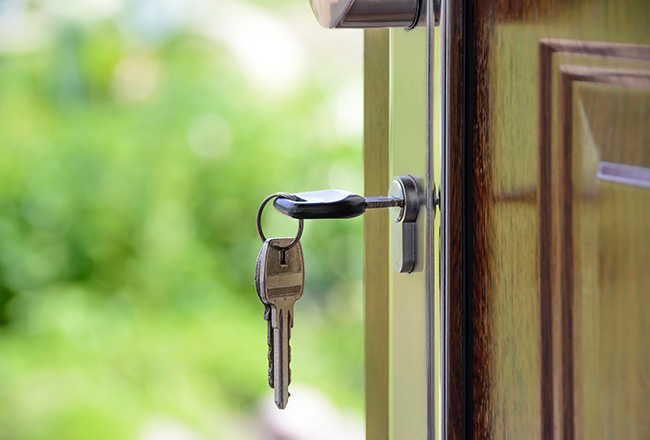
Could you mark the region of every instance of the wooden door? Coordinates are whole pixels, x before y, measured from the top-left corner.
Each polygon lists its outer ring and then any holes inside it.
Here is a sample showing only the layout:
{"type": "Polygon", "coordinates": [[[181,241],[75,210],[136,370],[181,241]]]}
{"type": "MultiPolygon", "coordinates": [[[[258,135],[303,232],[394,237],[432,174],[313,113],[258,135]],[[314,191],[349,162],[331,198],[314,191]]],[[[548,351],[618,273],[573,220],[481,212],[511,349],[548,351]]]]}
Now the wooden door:
{"type": "Polygon", "coordinates": [[[442,208],[443,226],[443,284],[444,354],[443,433],[445,438],[544,439],[650,439],[650,5],[647,0],[453,0],[444,5],[444,151],[442,208]]]}

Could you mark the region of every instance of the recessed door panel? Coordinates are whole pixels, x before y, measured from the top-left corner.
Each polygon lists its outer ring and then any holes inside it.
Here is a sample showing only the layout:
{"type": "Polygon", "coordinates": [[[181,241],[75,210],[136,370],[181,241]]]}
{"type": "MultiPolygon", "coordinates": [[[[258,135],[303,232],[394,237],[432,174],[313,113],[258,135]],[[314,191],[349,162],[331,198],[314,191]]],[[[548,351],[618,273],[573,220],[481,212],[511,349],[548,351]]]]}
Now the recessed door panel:
{"type": "Polygon", "coordinates": [[[567,414],[573,413],[574,431],[577,438],[614,438],[641,439],[650,436],[650,382],[646,376],[650,359],[650,319],[646,318],[650,307],[650,221],[650,70],[572,67],[564,69],[560,100],[564,123],[560,153],[562,202],[560,208],[560,242],[565,251],[560,253],[560,272],[563,300],[560,308],[566,322],[560,343],[570,344],[562,350],[566,382],[573,385],[563,400],[567,414]],[[573,337],[569,342],[566,333],[573,337]]]}

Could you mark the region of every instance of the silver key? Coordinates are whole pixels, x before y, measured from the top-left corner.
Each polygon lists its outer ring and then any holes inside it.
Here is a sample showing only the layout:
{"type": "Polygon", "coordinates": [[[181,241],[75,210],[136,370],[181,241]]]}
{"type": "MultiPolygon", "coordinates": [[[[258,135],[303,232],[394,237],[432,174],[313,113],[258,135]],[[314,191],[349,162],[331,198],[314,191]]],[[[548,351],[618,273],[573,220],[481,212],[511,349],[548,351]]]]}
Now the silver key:
{"type": "Polygon", "coordinates": [[[266,302],[265,297],[261,295],[260,282],[260,267],[262,256],[265,256],[267,252],[267,247],[265,242],[258,256],[255,269],[255,286],[259,298],[265,306],[264,314],[264,318],[267,323],[267,343],[268,349],[267,353],[268,367],[268,383],[271,388],[274,388],[273,375],[273,330],[271,322],[271,306],[266,302]]]}
{"type": "Polygon", "coordinates": [[[302,297],[304,282],[304,265],[302,249],[300,242],[288,250],[281,250],[277,248],[289,245],[293,239],[289,238],[266,239],[259,254],[256,269],[256,286],[260,299],[265,305],[270,306],[270,323],[273,331],[269,338],[272,345],[272,361],[269,366],[269,373],[273,375],[273,379],[269,381],[275,392],[275,403],[281,410],[286,407],[289,395],[288,388],[290,381],[290,347],[289,343],[291,330],[293,326],[293,311],[294,303],[302,297]]]}

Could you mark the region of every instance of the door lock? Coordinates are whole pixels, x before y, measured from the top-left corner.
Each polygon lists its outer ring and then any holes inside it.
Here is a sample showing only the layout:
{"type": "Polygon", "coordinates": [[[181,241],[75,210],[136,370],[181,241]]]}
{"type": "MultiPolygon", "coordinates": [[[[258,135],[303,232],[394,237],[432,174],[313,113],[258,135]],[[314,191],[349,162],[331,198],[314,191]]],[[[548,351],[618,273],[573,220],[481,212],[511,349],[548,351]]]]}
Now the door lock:
{"type": "Polygon", "coordinates": [[[290,198],[276,198],[273,205],[280,213],[296,219],[338,219],[353,218],[364,214],[367,209],[388,208],[393,219],[392,229],[393,265],[396,272],[401,273],[411,273],[417,268],[418,258],[418,245],[417,222],[420,212],[426,201],[422,177],[406,176],[396,176],[389,188],[389,194],[385,197],[366,197],[339,190],[325,190],[292,194],[290,198]]]}

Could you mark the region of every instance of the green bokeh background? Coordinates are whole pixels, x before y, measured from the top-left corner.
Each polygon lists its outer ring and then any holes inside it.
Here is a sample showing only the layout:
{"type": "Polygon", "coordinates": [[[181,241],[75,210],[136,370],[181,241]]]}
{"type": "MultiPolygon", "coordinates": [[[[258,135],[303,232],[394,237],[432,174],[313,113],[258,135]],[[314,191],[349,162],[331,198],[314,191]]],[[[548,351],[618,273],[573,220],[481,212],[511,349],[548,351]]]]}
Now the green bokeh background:
{"type": "MultiPolygon", "coordinates": [[[[26,16],[48,16],[48,29],[38,44],[26,48],[2,47],[0,60],[0,439],[136,439],[151,418],[170,417],[189,427],[202,438],[235,438],[228,425],[235,418],[254,421],[260,400],[272,398],[266,382],[266,324],[253,285],[253,267],[260,246],[253,221],[260,201],[271,192],[324,189],[341,179],[340,189],[361,191],[361,134],[335,136],[335,105],[329,105],[343,84],[361,73],[332,61],[330,70],[309,65],[301,82],[287,91],[270,95],[251,85],[231,50],[180,25],[149,41],[134,26],[126,33],[123,24],[143,2],[124,2],[116,14],[87,21],[54,14],[46,2],[16,2],[26,16]]],[[[343,410],[363,414],[362,254],[361,219],[308,222],[303,241],[306,269],[306,294],[297,305],[293,342],[293,381],[319,388],[343,410]]],[[[306,0],[250,4],[254,8],[279,17],[297,9],[309,9],[306,0]]],[[[295,223],[268,210],[264,218],[267,235],[292,235],[295,223]]],[[[13,5],[0,0],[0,19],[13,5]]]]}

